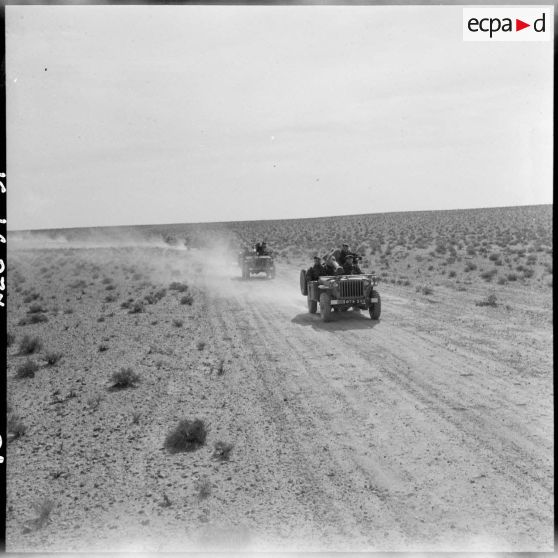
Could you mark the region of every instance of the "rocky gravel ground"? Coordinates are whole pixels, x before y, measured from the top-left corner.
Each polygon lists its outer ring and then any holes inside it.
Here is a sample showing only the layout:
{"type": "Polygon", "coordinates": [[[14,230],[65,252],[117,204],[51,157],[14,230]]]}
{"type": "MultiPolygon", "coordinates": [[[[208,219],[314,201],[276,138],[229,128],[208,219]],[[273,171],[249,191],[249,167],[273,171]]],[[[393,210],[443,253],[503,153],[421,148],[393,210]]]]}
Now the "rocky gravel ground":
{"type": "Polygon", "coordinates": [[[7,455],[7,548],[11,552],[142,551],[216,550],[551,551],[553,543],[553,417],[551,292],[512,284],[501,286],[493,305],[479,305],[490,294],[484,284],[471,284],[462,292],[441,284],[425,294],[408,285],[380,285],[383,301],[382,320],[373,323],[364,313],[347,313],[326,324],[306,312],[306,302],[298,290],[298,265],[280,264],[277,279],[241,281],[233,260],[165,246],[146,245],[13,250],[9,255],[9,302],[8,395],[10,427],[7,455]],[[203,420],[207,437],[189,451],[171,452],[164,442],[182,420],[203,420]],[[128,387],[115,386],[115,375],[125,369],[138,378],[128,387]]]}

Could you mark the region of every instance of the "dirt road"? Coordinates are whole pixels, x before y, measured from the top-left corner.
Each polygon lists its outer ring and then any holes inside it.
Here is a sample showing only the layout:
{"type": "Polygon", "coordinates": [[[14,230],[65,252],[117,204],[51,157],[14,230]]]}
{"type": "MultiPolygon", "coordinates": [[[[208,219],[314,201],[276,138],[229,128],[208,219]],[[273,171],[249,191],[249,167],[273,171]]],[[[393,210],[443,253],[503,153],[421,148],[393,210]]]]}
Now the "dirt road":
{"type": "MultiPolygon", "coordinates": [[[[225,295],[213,298],[208,317],[215,328],[248,350],[247,386],[238,386],[250,407],[257,406],[272,420],[277,447],[282,449],[276,472],[266,483],[293,478],[299,485],[298,500],[319,525],[328,526],[322,536],[366,546],[395,549],[486,547],[525,551],[551,539],[552,495],[552,411],[551,360],[549,330],[535,310],[475,307],[471,293],[439,293],[428,298],[388,287],[383,290],[384,313],[380,322],[372,322],[364,312],[335,315],[336,320],[327,324],[305,310],[305,300],[296,290],[297,270],[284,270],[273,283],[262,280],[240,282],[225,295]]],[[[293,493],[284,486],[278,492],[293,493]]]]}
{"type": "MultiPolygon", "coordinates": [[[[308,313],[298,286],[298,268],[282,265],[275,280],[240,280],[238,270],[209,268],[187,279],[196,285],[195,305],[183,307],[170,296],[132,317],[122,310],[110,314],[93,291],[82,296],[74,316],[61,314],[51,320],[47,337],[77,323],[87,333],[64,333],[69,354],[55,378],[45,372],[25,387],[31,397],[75,381],[78,395],[55,416],[47,404],[32,411],[14,380],[11,394],[16,407],[29,413],[26,421],[62,432],[64,457],[55,457],[56,444],[44,449],[42,458],[31,449],[40,428],[33,429],[10,447],[9,499],[12,506],[8,527],[10,549],[84,549],[174,550],[188,548],[240,548],[256,550],[551,551],[553,540],[553,452],[552,333],[550,295],[507,288],[499,290],[497,307],[475,306],[487,293],[483,285],[460,292],[439,285],[430,296],[417,293],[414,288],[380,284],[383,309],[381,320],[373,323],[365,312],[336,314],[329,324],[308,313]],[[48,531],[20,534],[31,496],[24,479],[49,471],[57,458],[69,472],[53,494],[59,504],[48,531]],[[208,447],[193,453],[169,455],[160,446],[170,426],[183,417],[201,416],[210,425],[208,447]],[[106,396],[95,413],[84,410],[84,403],[95,389],[106,389],[107,372],[118,363],[134,361],[144,380],[138,389],[106,396]],[[235,443],[230,462],[212,459],[211,445],[219,439],[235,443]],[[101,354],[91,344],[109,331],[111,351],[101,354]],[[140,426],[130,426],[123,418],[134,410],[143,414],[140,426]],[[172,318],[184,317],[184,327],[171,327],[172,318]],[[99,312],[109,316],[110,324],[95,322],[99,312]],[[206,482],[208,495],[200,497],[199,484],[206,482]]],[[[40,493],[52,493],[52,481],[37,480],[40,493]]],[[[124,277],[113,274],[118,286],[124,285],[124,277]]]]}

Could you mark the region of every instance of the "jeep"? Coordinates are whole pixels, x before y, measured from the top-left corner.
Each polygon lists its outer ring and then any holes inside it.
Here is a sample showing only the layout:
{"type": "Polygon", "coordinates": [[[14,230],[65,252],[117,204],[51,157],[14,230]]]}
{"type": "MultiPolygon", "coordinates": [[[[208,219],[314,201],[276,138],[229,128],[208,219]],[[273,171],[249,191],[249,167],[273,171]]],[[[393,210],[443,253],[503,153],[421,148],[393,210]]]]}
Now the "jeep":
{"type": "Polygon", "coordinates": [[[317,313],[319,303],[320,316],[325,323],[331,320],[333,311],[341,312],[346,311],[350,308],[357,309],[368,309],[372,320],[379,320],[381,312],[381,300],[380,295],[375,288],[378,283],[378,278],[373,274],[346,275],[324,276],[315,281],[308,281],[306,277],[306,270],[301,270],[300,275],[300,287],[302,295],[307,296],[308,312],[317,313]]]}
{"type": "Polygon", "coordinates": [[[240,258],[239,263],[242,270],[242,279],[250,279],[251,275],[254,274],[264,273],[268,279],[273,279],[275,276],[275,267],[273,255],[257,255],[253,252],[252,254],[244,255],[240,258]]]}

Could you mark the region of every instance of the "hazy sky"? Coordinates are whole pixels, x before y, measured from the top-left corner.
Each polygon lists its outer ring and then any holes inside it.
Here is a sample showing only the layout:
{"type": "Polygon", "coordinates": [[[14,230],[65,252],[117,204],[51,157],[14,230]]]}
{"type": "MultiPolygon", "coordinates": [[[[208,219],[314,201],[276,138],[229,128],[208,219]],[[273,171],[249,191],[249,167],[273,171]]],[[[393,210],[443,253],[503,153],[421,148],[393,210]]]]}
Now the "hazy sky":
{"type": "Polygon", "coordinates": [[[448,6],[6,6],[8,229],[16,229],[282,218],[396,211],[552,203],[552,42],[464,42],[462,36],[462,7],[448,6]]]}

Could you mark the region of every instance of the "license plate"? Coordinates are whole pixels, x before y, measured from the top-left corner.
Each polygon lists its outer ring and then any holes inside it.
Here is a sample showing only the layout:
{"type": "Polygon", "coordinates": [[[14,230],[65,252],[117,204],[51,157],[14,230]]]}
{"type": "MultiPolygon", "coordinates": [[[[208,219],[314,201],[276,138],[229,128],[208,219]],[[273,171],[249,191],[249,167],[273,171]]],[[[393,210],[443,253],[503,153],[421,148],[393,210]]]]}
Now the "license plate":
{"type": "Polygon", "coordinates": [[[359,304],[362,302],[358,300],[346,299],[338,299],[336,300],[332,300],[331,303],[334,304],[359,304]]]}

